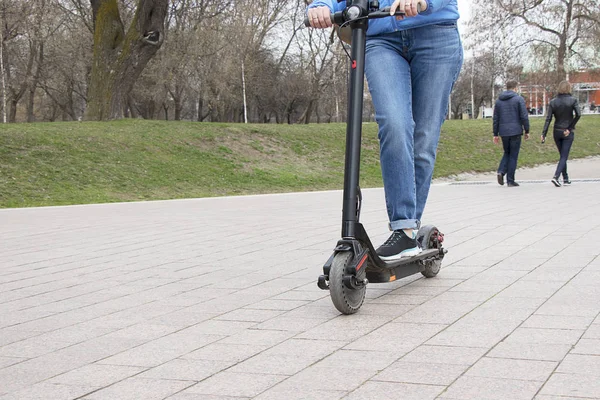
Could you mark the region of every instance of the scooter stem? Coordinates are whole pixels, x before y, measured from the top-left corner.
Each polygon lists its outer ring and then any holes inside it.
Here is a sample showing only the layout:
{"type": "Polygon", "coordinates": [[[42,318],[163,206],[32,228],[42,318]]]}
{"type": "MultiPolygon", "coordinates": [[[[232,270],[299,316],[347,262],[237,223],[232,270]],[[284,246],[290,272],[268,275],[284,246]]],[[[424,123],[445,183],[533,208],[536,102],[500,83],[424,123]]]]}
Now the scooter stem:
{"type": "MultiPolygon", "coordinates": [[[[351,66],[348,95],[348,115],[347,120],[344,186],[342,220],[342,238],[352,238],[356,236],[355,225],[359,219],[358,201],[359,196],[360,159],[361,145],[364,78],[366,32],[368,25],[367,19],[362,19],[351,23],[352,33],[351,66]]],[[[362,2],[358,0],[354,4],[362,2]]]]}

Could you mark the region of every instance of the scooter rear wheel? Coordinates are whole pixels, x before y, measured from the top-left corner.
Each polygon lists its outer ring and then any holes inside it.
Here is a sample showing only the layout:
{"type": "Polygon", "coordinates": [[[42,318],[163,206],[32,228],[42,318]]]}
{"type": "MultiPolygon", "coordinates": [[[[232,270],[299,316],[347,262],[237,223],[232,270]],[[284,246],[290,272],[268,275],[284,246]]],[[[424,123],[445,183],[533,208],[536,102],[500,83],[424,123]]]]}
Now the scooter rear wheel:
{"type": "Polygon", "coordinates": [[[357,312],[363,303],[365,297],[366,287],[363,286],[358,289],[352,289],[347,287],[343,281],[343,277],[346,267],[352,259],[352,252],[339,252],[334,257],[329,274],[329,286],[331,299],[335,307],[342,313],[347,315],[352,314],[357,312]]]}
{"type": "MultiPolygon", "coordinates": [[[[431,249],[438,249],[438,237],[439,231],[435,226],[431,225],[427,225],[419,228],[417,239],[421,244],[422,250],[431,249]]],[[[441,268],[441,259],[436,260],[430,260],[425,262],[425,267],[421,274],[427,278],[431,278],[437,275],[441,268]]]]}

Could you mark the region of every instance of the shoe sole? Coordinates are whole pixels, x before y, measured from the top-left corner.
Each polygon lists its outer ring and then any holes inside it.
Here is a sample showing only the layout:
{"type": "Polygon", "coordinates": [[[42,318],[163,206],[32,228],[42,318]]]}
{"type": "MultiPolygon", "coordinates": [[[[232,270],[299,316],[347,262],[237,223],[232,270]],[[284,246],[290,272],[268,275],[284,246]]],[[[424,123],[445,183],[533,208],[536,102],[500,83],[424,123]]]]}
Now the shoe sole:
{"type": "Polygon", "coordinates": [[[384,257],[386,256],[380,256],[380,259],[384,261],[392,261],[407,257],[412,257],[417,255],[421,253],[422,249],[418,248],[414,248],[412,249],[408,249],[398,254],[390,256],[384,257]]]}
{"type": "Polygon", "coordinates": [[[560,187],[561,186],[560,182],[553,180],[550,181],[557,187],[560,187]]]}

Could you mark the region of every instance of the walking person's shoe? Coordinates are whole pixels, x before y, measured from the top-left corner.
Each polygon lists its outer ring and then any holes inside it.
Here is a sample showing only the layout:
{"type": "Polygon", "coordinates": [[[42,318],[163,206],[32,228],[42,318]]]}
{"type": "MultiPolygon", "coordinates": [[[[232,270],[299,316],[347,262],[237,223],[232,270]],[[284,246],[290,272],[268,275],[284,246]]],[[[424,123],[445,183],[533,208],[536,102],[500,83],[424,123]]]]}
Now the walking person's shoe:
{"type": "Polygon", "coordinates": [[[560,182],[559,183],[558,178],[554,177],[555,178],[552,178],[551,182],[557,187],[558,187],[562,186],[560,182]]]}
{"type": "Polygon", "coordinates": [[[517,187],[521,185],[516,182],[508,182],[507,185],[507,187],[517,187]]]}
{"type": "Polygon", "coordinates": [[[572,182],[568,179],[564,180],[566,179],[563,179],[563,185],[571,185],[572,182]]]}
{"type": "Polygon", "coordinates": [[[500,173],[497,173],[497,180],[499,185],[504,185],[504,175],[500,173]]]}
{"type": "Polygon", "coordinates": [[[416,239],[416,229],[413,233],[412,238],[407,235],[401,228],[400,230],[395,230],[392,234],[376,251],[380,258],[385,261],[397,260],[403,257],[409,257],[417,255],[422,251],[416,239]]]}

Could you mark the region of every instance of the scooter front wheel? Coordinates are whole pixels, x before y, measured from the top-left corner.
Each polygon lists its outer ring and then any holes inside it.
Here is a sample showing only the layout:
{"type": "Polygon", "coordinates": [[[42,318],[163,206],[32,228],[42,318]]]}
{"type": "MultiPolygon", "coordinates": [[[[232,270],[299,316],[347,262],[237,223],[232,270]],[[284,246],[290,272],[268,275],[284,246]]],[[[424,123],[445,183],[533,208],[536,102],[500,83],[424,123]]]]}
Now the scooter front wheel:
{"type": "Polygon", "coordinates": [[[334,257],[329,274],[329,286],[331,299],[335,307],[342,313],[347,315],[352,314],[357,312],[363,303],[365,297],[366,285],[356,289],[352,289],[344,285],[343,278],[347,265],[351,262],[353,257],[352,253],[347,251],[337,253],[334,257]]]}
{"type": "MultiPolygon", "coordinates": [[[[427,225],[420,228],[418,232],[417,240],[421,243],[422,250],[433,249],[438,249],[441,244],[439,241],[440,236],[439,231],[436,227],[431,225],[427,225]]],[[[425,266],[423,270],[421,274],[427,278],[431,278],[437,275],[441,268],[441,258],[436,260],[430,260],[425,262],[425,266]]]]}

